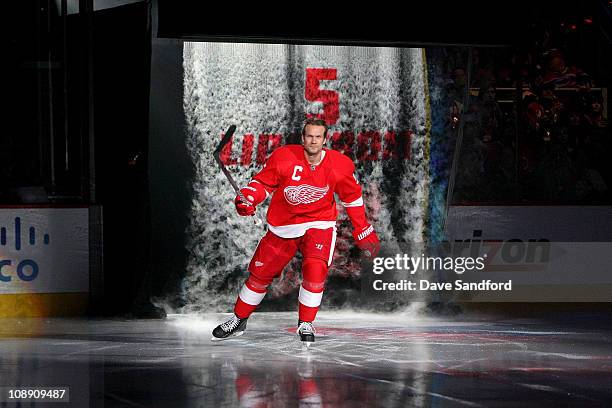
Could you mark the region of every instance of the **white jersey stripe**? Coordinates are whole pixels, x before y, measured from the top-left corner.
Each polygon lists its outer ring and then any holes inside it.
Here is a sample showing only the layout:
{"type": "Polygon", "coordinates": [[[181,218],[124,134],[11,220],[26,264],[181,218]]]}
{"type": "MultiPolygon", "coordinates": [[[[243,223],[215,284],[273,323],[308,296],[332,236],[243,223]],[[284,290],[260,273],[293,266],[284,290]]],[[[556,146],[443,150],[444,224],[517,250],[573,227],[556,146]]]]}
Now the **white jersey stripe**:
{"type": "Polygon", "coordinates": [[[345,207],[356,207],[363,206],[363,198],[361,195],[358,199],[352,202],[348,203],[341,201],[341,204],[345,207]]]}
{"type": "Polygon", "coordinates": [[[334,252],[335,251],[336,235],[337,235],[336,231],[336,227],[334,227],[333,230],[332,240],[331,243],[329,256],[328,263],[328,267],[331,266],[332,261],[334,252]]]}
{"type": "Polygon", "coordinates": [[[294,238],[299,237],[304,235],[306,231],[310,228],[321,229],[326,229],[330,228],[335,227],[336,223],[335,221],[314,221],[305,223],[297,224],[292,224],[281,226],[274,226],[268,223],[268,229],[273,233],[278,236],[282,238],[294,238]]]}
{"type": "Polygon", "coordinates": [[[307,290],[301,285],[300,288],[298,299],[300,303],[306,306],[311,307],[316,307],[320,306],[322,298],[323,292],[317,293],[311,292],[307,290]]]}
{"type": "Polygon", "coordinates": [[[239,297],[242,301],[248,304],[253,305],[258,305],[262,301],[266,294],[266,292],[261,293],[253,291],[244,284],[240,292],[239,297]]]}

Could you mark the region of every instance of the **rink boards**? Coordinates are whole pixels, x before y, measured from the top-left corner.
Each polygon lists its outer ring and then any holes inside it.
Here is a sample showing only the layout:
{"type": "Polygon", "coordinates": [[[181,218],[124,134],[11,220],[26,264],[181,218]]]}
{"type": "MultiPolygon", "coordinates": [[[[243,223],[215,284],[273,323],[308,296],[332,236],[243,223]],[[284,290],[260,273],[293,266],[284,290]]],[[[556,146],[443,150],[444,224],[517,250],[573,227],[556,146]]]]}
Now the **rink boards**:
{"type": "Polygon", "coordinates": [[[81,315],[87,311],[90,288],[90,251],[89,208],[58,208],[29,206],[21,207],[0,208],[0,317],[60,316],[81,315]]]}

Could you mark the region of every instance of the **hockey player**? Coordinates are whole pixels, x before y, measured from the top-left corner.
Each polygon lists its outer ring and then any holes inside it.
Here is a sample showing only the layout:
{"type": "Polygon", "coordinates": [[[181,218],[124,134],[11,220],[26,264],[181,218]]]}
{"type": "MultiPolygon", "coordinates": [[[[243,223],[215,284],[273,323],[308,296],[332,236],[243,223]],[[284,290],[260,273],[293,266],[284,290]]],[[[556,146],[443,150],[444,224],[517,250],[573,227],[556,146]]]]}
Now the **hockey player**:
{"type": "Polygon", "coordinates": [[[213,341],[243,335],[249,317],[265,296],[267,288],[274,278],[279,276],[298,250],[302,253],[302,281],[299,292],[299,316],[297,332],[301,340],[308,345],[315,340],[314,320],[322,298],[325,282],[335,247],[337,210],[334,196],[335,192],[345,208],[353,226],[353,236],[358,247],[370,258],[377,255],[380,245],[379,240],[371,224],[367,221],[361,188],[354,174],[355,166],[347,156],[324,147],[327,140],[327,125],[322,119],[311,118],[306,120],[302,131],[302,145],[286,145],[275,150],[262,168],[245,187],[240,190],[246,201],[237,196],[234,203],[240,216],[254,216],[256,206],[272,195],[267,214],[268,231],[261,240],[248,266],[249,275],[238,296],[233,317],[213,330],[213,341]]]}

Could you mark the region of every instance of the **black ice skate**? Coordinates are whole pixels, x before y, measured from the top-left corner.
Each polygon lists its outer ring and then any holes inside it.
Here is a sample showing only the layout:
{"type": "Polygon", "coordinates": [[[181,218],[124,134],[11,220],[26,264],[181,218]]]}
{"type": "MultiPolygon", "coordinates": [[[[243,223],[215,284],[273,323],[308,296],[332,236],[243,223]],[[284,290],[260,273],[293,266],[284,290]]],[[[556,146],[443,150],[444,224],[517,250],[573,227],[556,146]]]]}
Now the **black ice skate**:
{"type": "Polygon", "coordinates": [[[308,348],[315,340],[315,334],[316,332],[311,322],[307,322],[299,321],[298,326],[296,333],[300,336],[301,343],[308,348]]]}
{"type": "Polygon", "coordinates": [[[218,341],[240,336],[244,333],[247,323],[247,319],[241,319],[234,314],[229,320],[223,323],[216,327],[213,331],[213,336],[212,341],[218,341]]]}

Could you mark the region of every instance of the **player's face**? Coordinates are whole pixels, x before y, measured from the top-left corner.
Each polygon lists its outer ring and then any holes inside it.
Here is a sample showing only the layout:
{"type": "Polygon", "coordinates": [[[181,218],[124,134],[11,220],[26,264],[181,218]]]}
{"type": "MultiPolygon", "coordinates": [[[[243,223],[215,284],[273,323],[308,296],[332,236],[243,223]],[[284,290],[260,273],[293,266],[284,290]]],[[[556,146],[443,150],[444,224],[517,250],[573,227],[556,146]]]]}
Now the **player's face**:
{"type": "Polygon", "coordinates": [[[325,138],[325,126],[307,125],[304,133],[302,137],[303,144],[304,148],[308,153],[310,155],[315,155],[322,151],[322,149],[326,141],[325,138]]]}

